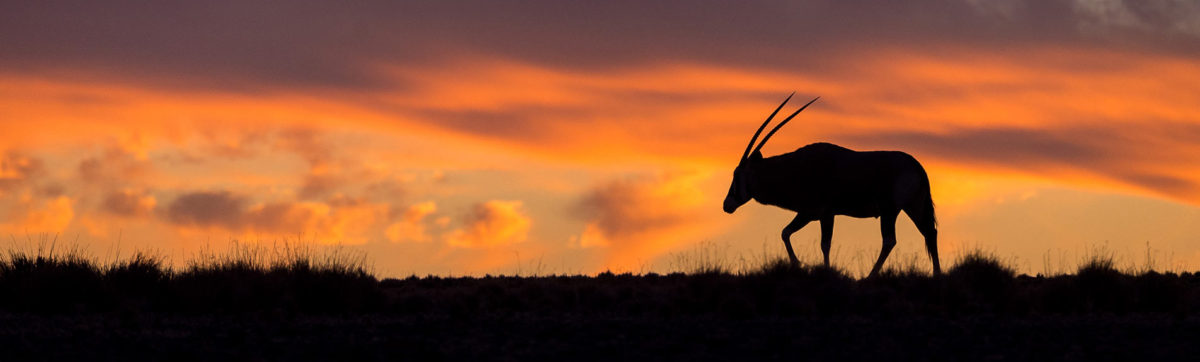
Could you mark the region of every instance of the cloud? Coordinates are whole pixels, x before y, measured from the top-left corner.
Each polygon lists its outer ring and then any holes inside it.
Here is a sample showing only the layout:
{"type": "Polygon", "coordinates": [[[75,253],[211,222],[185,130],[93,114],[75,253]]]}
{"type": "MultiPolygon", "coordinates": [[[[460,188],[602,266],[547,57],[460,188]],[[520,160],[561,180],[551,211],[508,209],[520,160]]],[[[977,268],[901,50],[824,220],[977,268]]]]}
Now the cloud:
{"type": "Polygon", "coordinates": [[[335,148],[329,144],[322,133],[316,130],[308,128],[291,128],[281,130],[275,133],[274,142],[274,147],[279,150],[290,152],[300,156],[312,166],[317,167],[328,165],[334,158],[335,148]]]}
{"type": "Polygon", "coordinates": [[[135,190],[121,190],[112,192],[105,196],[101,204],[101,210],[114,215],[124,216],[128,217],[149,215],[151,211],[155,208],[157,202],[154,196],[135,190]]]}
{"type": "Polygon", "coordinates": [[[168,221],[179,225],[203,227],[222,227],[230,229],[238,229],[245,223],[243,212],[249,201],[244,197],[239,196],[227,191],[200,191],[185,193],[179,196],[166,207],[166,217],[168,221]]]}
{"type": "Polygon", "coordinates": [[[679,224],[688,217],[692,208],[701,205],[702,196],[699,189],[674,176],[666,176],[658,178],[646,178],[614,181],[597,187],[589,192],[576,207],[584,218],[592,220],[599,231],[610,238],[620,238],[652,230],[666,228],[679,224]]]}
{"type": "MultiPolygon", "coordinates": [[[[288,16],[265,23],[236,18],[208,20],[257,34],[246,39],[231,37],[229,50],[214,45],[211,32],[172,28],[214,53],[176,61],[175,45],[149,41],[143,51],[169,58],[156,63],[163,75],[187,84],[189,75],[217,71],[239,76],[255,67],[294,62],[316,66],[338,64],[343,71],[376,78],[374,85],[313,79],[261,76],[205,82],[217,92],[162,92],[133,80],[111,82],[119,91],[82,82],[79,88],[42,90],[50,98],[104,97],[114,104],[112,112],[79,112],[111,120],[141,119],[127,128],[164,128],[172,114],[198,120],[268,119],[284,125],[283,130],[253,130],[266,136],[230,139],[217,153],[240,155],[253,151],[290,152],[310,163],[308,172],[289,182],[302,200],[316,201],[352,190],[362,168],[359,155],[341,151],[354,141],[326,137],[328,128],[345,127],[389,137],[424,137],[436,143],[469,142],[467,150],[490,154],[518,152],[577,163],[670,162],[722,162],[738,150],[757,120],[788,88],[826,97],[768,146],[793,149],[810,141],[788,142],[797,138],[850,133],[933,132],[980,126],[1026,130],[1027,143],[1044,143],[1067,135],[1041,135],[1039,126],[1070,120],[1074,128],[1098,115],[1105,121],[1146,116],[1146,122],[1195,122],[1196,66],[1192,59],[1200,50],[1187,25],[1197,23],[1197,7],[1181,3],[1034,1],[940,1],[932,3],[892,3],[870,7],[837,2],[759,3],[706,7],[670,2],[651,7],[605,4],[524,3],[514,8],[583,18],[530,25],[517,20],[534,15],[483,2],[465,13],[462,4],[426,4],[414,24],[396,24],[375,14],[417,5],[369,4],[346,8],[296,6],[288,16]],[[290,50],[312,56],[278,58],[287,52],[244,54],[299,18],[313,23],[292,35],[313,38],[290,50]],[[494,26],[487,32],[469,31],[430,20],[453,14],[494,26]],[[431,47],[424,60],[393,58],[394,42],[412,42],[410,49],[431,47]],[[334,35],[361,26],[371,36],[352,44],[334,35]],[[1136,30],[1108,17],[1138,18],[1136,30]],[[410,34],[399,29],[429,34],[427,39],[383,35],[410,34]],[[578,43],[572,32],[587,33],[598,41],[578,43]],[[261,82],[253,94],[232,83],[261,82]],[[324,16],[335,13],[354,27],[324,16]],[[1104,32],[1080,29],[1081,24],[1103,28],[1104,32]],[[229,64],[258,57],[271,61],[229,64]],[[265,148],[245,146],[249,142],[270,143],[265,148]],[[314,89],[291,84],[324,85],[314,89]],[[649,14],[669,14],[667,21],[649,14]]],[[[102,35],[78,49],[43,49],[34,38],[13,41],[37,51],[10,51],[0,56],[0,65],[27,57],[59,59],[33,62],[26,73],[40,84],[42,65],[60,62],[61,69],[93,66],[114,77],[133,73],[113,71],[129,65],[107,64],[129,54],[107,54],[102,44],[115,40],[102,35]],[[53,52],[95,51],[67,58],[53,52]]],[[[93,25],[46,20],[59,11],[31,5],[5,26],[28,31],[36,24],[40,36],[74,37],[68,32],[41,34],[45,28],[95,26],[114,38],[144,36],[163,24],[150,20],[119,22],[109,9],[95,11],[93,25]]],[[[1189,179],[1164,169],[1117,175],[1137,183],[1187,187],[1169,178],[1189,179]]],[[[239,10],[251,15],[262,10],[237,4],[191,5],[200,19],[239,10]]],[[[14,114],[57,119],[64,106],[43,100],[54,107],[15,108],[14,114]]],[[[91,175],[108,164],[99,159],[85,165],[91,175]]],[[[425,163],[450,151],[406,159],[425,163]]],[[[8,134],[31,134],[5,124],[8,134]]],[[[957,168],[980,160],[954,160],[957,168]]],[[[1107,162],[1103,154],[1089,163],[1107,162]]],[[[291,38],[270,41],[302,42],[291,38]]]]}
{"type": "Polygon", "coordinates": [[[1200,179],[1193,174],[1179,171],[1200,169],[1200,159],[1195,157],[1196,148],[1192,144],[1200,134],[1200,125],[1174,124],[1131,127],[1101,123],[1086,128],[1073,126],[1032,128],[1002,127],[967,128],[940,132],[881,132],[838,136],[854,143],[904,150],[930,158],[952,162],[979,169],[996,168],[1030,174],[1048,174],[1060,177],[1078,177],[1070,174],[1083,174],[1166,196],[1200,202],[1200,179]]]}
{"type": "Polygon", "coordinates": [[[285,234],[303,233],[313,235],[325,242],[355,244],[367,242],[378,230],[381,221],[387,210],[387,205],[371,203],[358,199],[342,198],[329,199],[324,202],[274,202],[251,206],[244,214],[247,230],[285,234]]]}
{"type": "Polygon", "coordinates": [[[279,232],[293,230],[298,232],[311,231],[317,218],[329,214],[331,208],[326,204],[307,202],[272,202],[253,206],[242,212],[241,222],[254,230],[271,231],[279,232]]]}
{"type": "Polygon", "coordinates": [[[526,240],[533,220],[522,211],[522,201],[491,200],[486,202],[475,205],[463,221],[465,226],[447,233],[446,242],[451,246],[471,248],[503,246],[522,242],[526,240]]]}
{"type": "Polygon", "coordinates": [[[226,191],[200,191],[182,194],[169,204],[164,213],[166,221],[179,226],[198,228],[219,228],[234,232],[241,232],[289,235],[302,234],[311,235],[325,242],[360,244],[367,241],[377,231],[378,223],[387,212],[387,205],[367,202],[361,199],[337,197],[321,202],[307,201],[276,201],[252,203],[249,197],[226,191]]]}
{"type": "Polygon", "coordinates": [[[311,172],[304,176],[298,196],[303,199],[316,199],[327,196],[345,184],[346,181],[335,175],[322,172],[318,173],[311,172]]]}
{"type": "Polygon", "coordinates": [[[278,175],[273,177],[296,177],[284,182],[299,200],[316,202],[345,195],[359,195],[394,200],[400,193],[394,192],[402,188],[391,179],[388,170],[373,169],[365,165],[365,157],[350,157],[362,142],[360,137],[345,129],[319,129],[297,122],[296,124],[256,125],[248,128],[237,125],[228,128],[212,127],[201,127],[197,132],[201,136],[192,139],[187,150],[174,150],[180,155],[171,159],[185,161],[174,166],[183,166],[215,168],[225,166],[245,167],[248,163],[255,168],[253,173],[288,172],[288,176],[278,175]],[[298,158],[307,169],[297,173],[295,162],[298,158]]]}
{"type": "Polygon", "coordinates": [[[395,86],[379,76],[381,65],[419,67],[452,58],[490,56],[578,68],[608,68],[668,62],[706,62],[745,67],[784,69],[795,67],[835,66],[840,56],[857,50],[888,47],[903,49],[935,49],[944,44],[974,44],[982,49],[1002,49],[1017,44],[1113,47],[1195,54],[1200,8],[1184,1],[1006,1],[1003,6],[976,1],[889,2],[872,4],[838,1],[725,3],[698,5],[691,1],[562,3],[550,0],[503,4],[483,0],[462,2],[421,1],[407,2],[370,1],[352,5],[293,4],[283,7],[264,7],[252,2],[199,2],[180,6],[78,3],[65,7],[37,3],[7,6],[0,13],[0,43],[6,44],[0,67],[19,72],[38,71],[52,73],[66,70],[102,72],[167,86],[217,88],[245,92],[303,87],[373,89],[395,86]]]}
{"type": "Polygon", "coordinates": [[[59,233],[64,231],[71,223],[75,219],[74,200],[65,196],[60,196],[54,198],[40,201],[27,199],[18,203],[15,208],[8,210],[8,214],[0,224],[0,229],[12,234],[41,233],[59,233]]]}
{"type": "Polygon", "coordinates": [[[403,177],[386,177],[380,180],[372,182],[366,185],[363,190],[366,196],[373,199],[382,200],[396,200],[403,199],[407,193],[406,186],[407,179],[403,177]]]}
{"type": "Polygon", "coordinates": [[[42,162],[38,159],[27,156],[17,152],[9,151],[0,156],[0,196],[3,196],[5,192],[20,186],[26,186],[34,178],[42,172],[44,167],[42,162]]]}
{"type": "Polygon", "coordinates": [[[636,268],[655,257],[680,246],[701,241],[699,237],[722,226],[723,222],[713,217],[720,207],[700,189],[699,183],[708,177],[702,174],[693,172],[676,172],[650,177],[646,176],[612,181],[599,185],[588,192],[574,206],[576,215],[587,222],[580,235],[572,239],[573,246],[587,248],[598,247],[607,251],[609,267],[636,268]]]}
{"type": "Polygon", "coordinates": [[[426,233],[425,221],[426,217],[433,214],[437,209],[436,204],[432,201],[427,201],[410,206],[400,217],[399,220],[391,224],[386,228],[385,233],[388,239],[393,242],[426,242],[431,240],[431,236],[426,233]]]}
{"type": "Polygon", "coordinates": [[[279,130],[272,133],[273,149],[298,156],[306,162],[309,169],[302,179],[297,195],[303,200],[318,200],[332,196],[345,194],[348,190],[358,187],[372,187],[366,184],[372,181],[374,175],[361,166],[362,160],[343,156],[338,152],[354,140],[337,139],[326,132],[309,128],[293,127],[279,130]]]}
{"type": "Polygon", "coordinates": [[[80,161],[76,168],[77,175],[85,184],[118,187],[133,182],[153,172],[154,164],[144,156],[145,150],[127,150],[119,146],[110,146],[98,152],[98,155],[87,157],[80,161]]]}

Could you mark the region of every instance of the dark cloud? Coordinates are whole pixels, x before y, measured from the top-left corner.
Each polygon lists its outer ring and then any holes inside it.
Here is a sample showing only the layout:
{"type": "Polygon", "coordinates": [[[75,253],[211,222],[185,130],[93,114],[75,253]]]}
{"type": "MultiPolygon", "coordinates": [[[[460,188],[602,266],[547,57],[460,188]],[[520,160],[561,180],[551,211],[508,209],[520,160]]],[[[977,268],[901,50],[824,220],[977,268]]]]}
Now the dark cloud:
{"type": "Polygon", "coordinates": [[[933,133],[911,132],[885,132],[836,136],[836,138],[871,149],[899,149],[914,154],[920,159],[928,157],[952,161],[959,164],[1002,168],[1028,173],[1061,170],[1083,171],[1105,178],[1122,182],[1167,195],[1188,198],[1200,188],[1200,181],[1177,173],[1180,167],[1200,167],[1200,160],[1196,157],[1191,137],[1200,134],[1200,125],[1172,124],[1122,125],[1105,125],[1099,123],[1091,127],[1052,128],[1048,129],[997,128],[962,129],[954,131],[933,133]]]}
{"type": "Polygon", "coordinates": [[[365,186],[364,191],[367,197],[377,200],[403,200],[408,193],[407,189],[408,187],[403,181],[393,178],[374,182],[365,186]]]}
{"type": "Polygon", "coordinates": [[[0,192],[10,190],[18,187],[27,185],[44,172],[44,167],[43,162],[39,159],[30,157],[18,152],[9,151],[0,156],[0,192]]]}
{"type": "MultiPolygon", "coordinates": [[[[196,132],[207,141],[202,150],[204,155],[210,155],[230,159],[247,159],[255,157],[263,151],[273,133],[266,129],[239,129],[233,132],[228,132],[214,128],[204,128],[196,132]]],[[[191,162],[201,161],[198,156],[188,155],[182,155],[182,161],[191,162]]]]}
{"type": "Polygon", "coordinates": [[[637,265],[688,243],[692,243],[718,230],[727,218],[717,218],[714,205],[700,186],[707,175],[687,172],[670,172],[651,177],[646,176],[614,180],[598,185],[584,195],[574,206],[574,213],[586,222],[579,234],[568,241],[570,246],[584,248],[600,247],[605,250],[607,262],[616,265],[637,265]]]}
{"type": "Polygon", "coordinates": [[[75,3],[11,2],[0,6],[0,68],[23,72],[99,73],[160,83],[232,90],[252,90],[310,86],[360,88],[394,86],[376,72],[377,64],[417,66],[440,62],[451,56],[497,56],[557,67],[614,67],[667,62],[703,63],[784,69],[840,67],[849,53],[867,57],[873,48],[937,51],[949,45],[995,51],[1030,45],[1119,48],[1134,51],[1167,52],[1193,55],[1200,51],[1199,6],[1187,1],[983,1],[949,0],[915,2],[779,1],[734,2],[714,1],[625,1],[565,2],[548,0],[508,3],[489,1],[377,1],[353,3],[295,2],[281,4],[255,1],[203,2],[160,4],[79,1],[75,3]]]}
{"type": "MultiPolygon", "coordinates": [[[[347,143],[356,142],[351,136],[340,136],[321,130],[299,126],[263,127],[237,128],[233,130],[202,129],[203,141],[196,150],[184,150],[166,158],[161,158],[164,162],[193,164],[202,164],[213,161],[231,161],[259,159],[271,155],[282,155],[299,159],[307,166],[306,172],[296,176],[296,193],[300,200],[315,201],[322,200],[336,195],[361,191],[369,192],[381,176],[362,166],[361,160],[343,155],[341,151],[347,143]]],[[[80,163],[79,172],[85,180],[102,179],[104,172],[110,168],[104,159],[113,157],[92,157],[80,163]]]]}
{"type": "Polygon", "coordinates": [[[587,221],[601,232],[608,240],[634,241],[634,236],[643,235],[647,232],[669,230],[699,220],[696,216],[698,208],[702,206],[702,194],[688,175],[665,174],[657,177],[643,177],[615,180],[597,186],[588,192],[574,205],[573,210],[577,216],[587,221]]]}
{"type": "Polygon", "coordinates": [[[128,190],[111,192],[105,196],[100,206],[102,211],[115,215],[126,216],[141,216],[149,214],[154,207],[156,202],[153,197],[144,193],[128,190]]]}
{"type": "Polygon", "coordinates": [[[1176,197],[1187,200],[1197,201],[1195,196],[1200,196],[1200,180],[1190,179],[1185,178],[1163,172],[1133,171],[1127,171],[1110,175],[1113,177],[1130,184],[1137,185],[1164,195],[1176,197]]]}
{"type": "Polygon", "coordinates": [[[279,150],[290,152],[298,155],[314,167],[327,165],[333,161],[335,148],[330,144],[323,133],[312,129],[300,128],[290,128],[277,131],[274,135],[274,147],[279,150]]]}
{"type": "Polygon", "coordinates": [[[972,129],[941,133],[903,132],[886,132],[854,135],[839,137],[858,143],[873,145],[886,145],[968,164],[977,163],[992,165],[1000,164],[1016,167],[1033,164],[1089,164],[1105,158],[1111,151],[1082,142],[1078,136],[1070,137],[1071,131],[1059,132],[1032,129],[994,128],[992,129],[972,129]]]}
{"type": "MultiPolygon", "coordinates": [[[[282,154],[298,157],[308,166],[308,172],[303,175],[297,192],[301,199],[318,200],[334,194],[352,185],[357,185],[355,177],[346,173],[353,173],[361,168],[356,160],[338,156],[339,146],[343,140],[333,138],[327,133],[316,129],[301,127],[249,127],[230,130],[204,128],[199,132],[204,141],[196,151],[182,151],[164,160],[171,163],[202,164],[215,159],[238,160],[250,160],[272,154],[282,154]]],[[[96,173],[103,168],[100,160],[90,159],[80,164],[80,173],[86,176],[96,173]]]]}
{"type": "Polygon", "coordinates": [[[154,170],[154,164],[149,160],[141,160],[129,153],[114,147],[110,147],[100,152],[97,156],[88,157],[80,161],[76,168],[79,178],[87,184],[116,186],[135,180],[150,173],[154,170]]]}
{"type": "Polygon", "coordinates": [[[231,229],[237,229],[244,225],[243,214],[248,202],[246,198],[227,191],[202,191],[182,194],[168,205],[165,211],[167,220],[175,224],[205,227],[223,227],[231,229]]]}
{"type": "Polygon", "coordinates": [[[0,58],[11,69],[67,69],[131,75],[163,83],[183,82],[198,86],[231,89],[251,89],[263,83],[279,86],[316,85],[369,86],[377,81],[353,66],[350,58],[366,54],[338,53],[339,44],[357,44],[355,20],[340,7],[330,6],[326,9],[298,4],[288,9],[276,8],[267,4],[234,2],[201,4],[138,4],[134,2],[101,4],[83,1],[59,6],[43,6],[36,4],[6,4],[0,12],[0,42],[7,45],[0,58]]]}
{"type": "Polygon", "coordinates": [[[252,229],[262,231],[303,231],[307,224],[315,215],[311,209],[301,207],[295,202],[272,202],[252,207],[247,197],[227,191],[204,191],[183,194],[176,199],[166,208],[166,219],[174,224],[203,227],[219,227],[232,230],[252,229]]]}
{"type": "Polygon", "coordinates": [[[692,142],[702,137],[712,137],[711,129],[691,127],[661,127],[662,120],[650,118],[665,110],[685,110],[698,104],[712,104],[751,100],[765,100],[778,102],[781,92],[766,92],[751,90],[715,90],[699,92],[678,92],[631,88],[617,89],[601,88],[587,89],[589,102],[585,104],[554,105],[550,104],[515,104],[483,109],[399,109],[395,107],[379,107],[385,110],[426,120],[439,126],[468,134],[546,146],[566,147],[579,141],[563,130],[594,128],[610,133],[627,132],[629,136],[637,138],[652,132],[664,140],[687,139],[692,142]],[[647,104],[653,105],[651,109],[634,107],[647,104]]]}
{"type": "Polygon", "coordinates": [[[361,185],[366,177],[358,160],[348,157],[340,157],[338,144],[349,141],[338,139],[333,139],[327,134],[316,130],[303,128],[290,128],[274,132],[272,139],[274,149],[294,154],[304,160],[309,165],[309,172],[303,176],[298,194],[301,199],[314,200],[327,197],[361,185]]]}
{"type": "Polygon", "coordinates": [[[80,161],[77,170],[80,177],[84,182],[91,183],[98,182],[104,178],[104,167],[99,158],[92,157],[80,161]]]}
{"type": "MultiPolygon", "coordinates": [[[[164,213],[165,220],[176,225],[221,228],[232,231],[246,231],[295,233],[299,232],[342,233],[346,228],[371,227],[378,216],[386,216],[387,210],[384,204],[373,204],[359,198],[335,197],[323,202],[306,202],[287,200],[254,203],[251,197],[227,191],[202,191],[182,194],[167,206],[164,213]]],[[[362,230],[348,230],[357,233],[362,230]]]]}
{"type": "Polygon", "coordinates": [[[47,197],[53,198],[64,195],[67,191],[66,187],[62,183],[56,182],[51,182],[41,186],[37,191],[39,195],[47,197]]]}
{"type": "Polygon", "coordinates": [[[272,202],[245,212],[243,219],[245,223],[252,226],[255,230],[272,231],[288,231],[303,232],[309,220],[311,220],[315,217],[315,213],[310,209],[299,207],[295,203],[287,202],[272,202]]]}
{"type": "Polygon", "coordinates": [[[667,208],[667,200],[654,200],[647,189],[652,186],[641,180],[620,180],[598,186],[592,190],[575,206],[577,214],[587,220],[592,220],[609,239],[623,239],[635,234],[658,228],[673,226],[681,221],[682,216],[671,213],[660,214],[653,211],[667,208]]]}
{"type": "Polygon", "coordinates": [[[417,110],[412,113],[440,126],[470,134],[514,140],[525,140],[534,142],[545,141],[554,136],[553,130],[548,129],[545,119],[566,120],[576,119],[586,116],[596,116],[594,109],[545,106],[515,106],[494,110],[445,110],[437,109],[417,110]]]}
{"type": "Polygon", "coordinates": [[[310,174],[305,176],[298,194],[301,199],[316,199],[330,195],[332,193],[340,187],[344,185],[345,181],[333,175],[321,174],[310,174]]]}

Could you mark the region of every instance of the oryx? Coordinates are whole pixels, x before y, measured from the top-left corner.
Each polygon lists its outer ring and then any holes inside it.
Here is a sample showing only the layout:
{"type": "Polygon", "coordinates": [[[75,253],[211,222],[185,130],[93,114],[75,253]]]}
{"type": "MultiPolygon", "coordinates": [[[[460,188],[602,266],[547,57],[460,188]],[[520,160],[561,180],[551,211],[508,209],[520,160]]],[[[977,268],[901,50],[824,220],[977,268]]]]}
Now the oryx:
{"type": "Polygon", "coordinates": [[[782,231],[782,239],[793,264],[799,263],[790,242],[790,236],[812,221],[819,221],[821,228],[821,246],[825,265],[829,266],[829,255],[835,214],[860,218],[877,217],[881,221],[882,248],[869,276],[876,276],[895,244],[895,222],[900,211],[904,211],[912,220],[924,237],[935,275],[941,272],[937,249],[937,229],[928,176],[920,163],[910,155],[897,151],[855,151],[829,143],[813,143],[789,153],[763,158],[760,149],[780,128],[817,99],[815,98],[775,126],[755,148],[755,142],[763,130],[791,97],[790,95],[763,123],[753,136],[733,173],[733,179],[724,202],[724,212],[731,213],[751,199],[763,204],[775,206],[798,213],[782,231]]]}

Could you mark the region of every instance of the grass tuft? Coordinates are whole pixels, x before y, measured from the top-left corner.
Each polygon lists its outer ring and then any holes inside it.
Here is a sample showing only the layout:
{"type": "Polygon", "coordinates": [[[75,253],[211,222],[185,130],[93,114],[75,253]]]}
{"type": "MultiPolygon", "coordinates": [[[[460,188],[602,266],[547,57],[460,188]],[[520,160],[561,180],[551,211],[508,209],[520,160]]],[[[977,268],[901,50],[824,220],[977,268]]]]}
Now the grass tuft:
{"type": "Polygon", "coordinates": [[[1011,279],[1016,275],[1016,271],[1011,267],[1002,263],[996,255],[991,253],[980,250],[974,250],[962,256],[953,267],[949,269],[947,274],[954,277],[977,281],[995,281],[1011,279]]]}
{"type": "Polygon", "coordinates": [[[1111,275],[1122,274],[1116,267],[1116,263],[1111,255],[1095,255],[1090,258],[1080,266],[1077,272],[1077,275],[1111,275]]]}

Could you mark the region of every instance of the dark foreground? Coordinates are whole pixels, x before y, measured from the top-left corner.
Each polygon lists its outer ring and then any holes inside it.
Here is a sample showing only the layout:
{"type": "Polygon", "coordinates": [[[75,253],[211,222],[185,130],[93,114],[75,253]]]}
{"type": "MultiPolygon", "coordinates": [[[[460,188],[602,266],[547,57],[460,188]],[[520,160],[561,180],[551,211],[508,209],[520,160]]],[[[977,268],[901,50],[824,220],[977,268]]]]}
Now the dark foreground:
{"type": "Polygon", "coordinates": [[[619,361],[642,360],[916,360],[1022,361],[1031,360],[1194,360],[1200,353],[1200,274],[1120,273],[1104,262],[1085,265],[1077,274],[1047,278],[1020,276],[991,259],[970,256],[938,278],[911,272],[891,272],[870,280],[853,280],[836,270],[774,263],[752,273],[732,274],[713,271],[695,274],[522,277],[377,279],[356,268],[317,267],[301,262],[268,266],[226,263],[174,272],[146,262],[100,268],[83,263],[36,259],[0,262],[0,360],[550,360],[619,361]]]}
{"type": "Polygon", "coordinates": [[[497,360],[516,361],[541,360],[595,361],[667,360],[692,361],[744,360],[907,360],[1026,361],[1035,360],[1100,361],[1193,360],[1200,351],[1195,338],[1200,335],[1200,320],[1156,315],[1097,316],[1035,316],[1016,318],[996,316],[816,317],[760,318],[685,317],[521,316],[474,318],[450,318],[384,315],[325,317],[265,315],[247,316],[10,316],[0,317],[0,344],[6,360],[497,360]]]}

